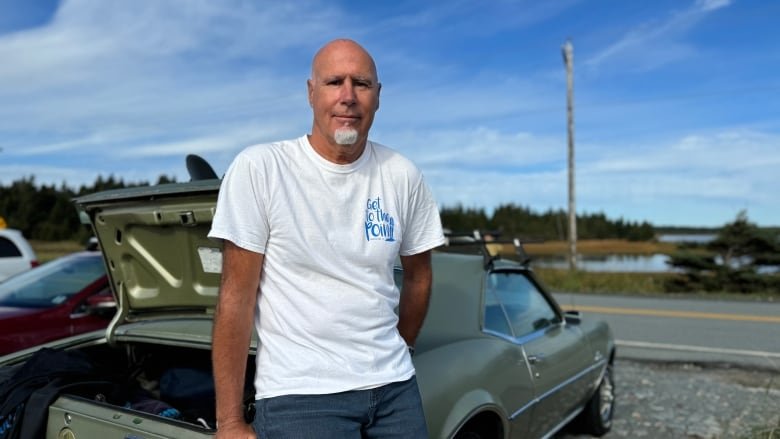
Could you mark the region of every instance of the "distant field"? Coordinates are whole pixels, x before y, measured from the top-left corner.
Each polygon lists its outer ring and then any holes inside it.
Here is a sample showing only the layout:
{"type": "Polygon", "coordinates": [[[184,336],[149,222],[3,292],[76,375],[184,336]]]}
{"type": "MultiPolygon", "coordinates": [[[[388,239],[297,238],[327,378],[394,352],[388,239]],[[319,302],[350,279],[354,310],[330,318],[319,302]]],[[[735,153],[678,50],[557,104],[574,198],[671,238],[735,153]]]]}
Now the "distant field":
{"type": "MultiPolygon", "coordinates": [[[[577,251],[581,254],[655,254],[659,253],[668,254],[674,252],[676,245],[672,243],[652,242],[635,242],[623,240],[611,239],[607,240],[582,240],[577,242],[577,251]]],[[[30,241],[40,260],[44,262],[62,255],[83,249],[84,245],[74,241],[59,241],[55,242],[43,241],[30,241]]],[[[564,241],[546,241],[548,242],[523,244],[526,251],[530,255],[545,255],[568,254],[568,242],[564,241]]]]}
{"type": "MultiPolygon", "coordinates": [[[[604,240],[581,240],[577,242],[577,252],[581,254],[597,255],[602,254],[668,254],[672,253],[676,250],[677,245],[673,243],[663,242],[650,242],[646,241],[638,242],[614,239],[606,239],[604,240]]],[[[531,255],[544,255],[567,254],[569,246],[568,241],[547,241],[540,243],[527,243],[523,245],[527,253],[531,255]]]]}
{"type": "Polygon", "coordinates": [[[74,241],[30,241],[30,243],[37,255],[38,259],[42,263],[66,254],[82,250],[86,247],[82,244],[74,241]]]}

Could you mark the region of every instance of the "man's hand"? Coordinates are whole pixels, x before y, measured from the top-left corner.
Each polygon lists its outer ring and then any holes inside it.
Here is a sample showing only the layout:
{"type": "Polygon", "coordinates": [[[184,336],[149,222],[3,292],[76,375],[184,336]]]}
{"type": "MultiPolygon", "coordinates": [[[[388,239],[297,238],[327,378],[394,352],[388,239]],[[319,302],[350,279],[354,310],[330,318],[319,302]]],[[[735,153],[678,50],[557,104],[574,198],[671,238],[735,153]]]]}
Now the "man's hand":
{"type": "Polygon", "coordinates": [[[215,439],[255,439],[258,437],[251,426],[240,420],[238,420],[224,425],[219,425],[215,439]]]}

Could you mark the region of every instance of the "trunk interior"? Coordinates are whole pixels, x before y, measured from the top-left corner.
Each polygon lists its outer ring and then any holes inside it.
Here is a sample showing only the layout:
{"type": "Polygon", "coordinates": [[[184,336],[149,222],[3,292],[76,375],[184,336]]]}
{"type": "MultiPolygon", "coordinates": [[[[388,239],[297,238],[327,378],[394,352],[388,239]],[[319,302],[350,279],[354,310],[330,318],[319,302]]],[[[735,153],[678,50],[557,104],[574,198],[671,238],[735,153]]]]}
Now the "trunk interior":
{"type": "MultiPolygon", "coordinates": [[[[66,385],[57,392],[57,397],[48,410],[46,437],[106,437],[107,429],[124,437],[129,433],[140,434],[144,437],[207,437],[215,434],[215,419],[214,394],[210,350],[135,343],[111,347],[106,344],[84,347],[79,350],[90,361],[94,361],[100,373],[94,377],[69,379],[66,385]]],[[[250,372],[254,370],[254,357],[249,357],[245,393],[245,415],[249,423],[254,415],[254,394],[250,372]]]]}

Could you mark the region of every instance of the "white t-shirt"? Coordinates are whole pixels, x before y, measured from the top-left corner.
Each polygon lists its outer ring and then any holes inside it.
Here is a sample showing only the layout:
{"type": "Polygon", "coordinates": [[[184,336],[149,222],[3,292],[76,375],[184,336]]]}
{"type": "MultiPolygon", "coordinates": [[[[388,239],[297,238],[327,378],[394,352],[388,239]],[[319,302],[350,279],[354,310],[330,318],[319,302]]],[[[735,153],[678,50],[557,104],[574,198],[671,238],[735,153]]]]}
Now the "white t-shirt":
{"type": "Polygon", "coordinates": [[[264,254],[264,264],[255,323],[259,338],[255,386],[257,399],[289,394],[323,394],[374,387],[407,379],[414,375],[414,368],[404,342],[397,330],[399,294],[393,279],[393,266],[398,255],[415,255],[445,243],[437,206],[418,168],[399,154],[384,146],[369,141],[361,157],[351,164],[340,165],[327,161],[315,152],[305,135],[297,139],[248,147],[237,156],[223,179],[209,237],[228,240],[245,249],[264,254]]]}

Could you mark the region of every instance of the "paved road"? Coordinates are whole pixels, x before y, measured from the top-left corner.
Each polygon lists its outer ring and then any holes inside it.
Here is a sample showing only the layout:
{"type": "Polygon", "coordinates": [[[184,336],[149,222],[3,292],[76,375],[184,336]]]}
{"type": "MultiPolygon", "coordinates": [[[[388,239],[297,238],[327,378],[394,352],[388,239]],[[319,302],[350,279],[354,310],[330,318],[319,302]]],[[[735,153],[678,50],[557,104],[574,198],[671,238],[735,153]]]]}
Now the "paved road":
{"type": "Polygon", "coordinates": [[[780,303],[748,301],[736,301],[693,299],[683,299],[671,297],[646,297],[555,293],[555,297],[564,309],[579,309],[585,314],[595,315],[607,321],[613,329],[618,346],[618,356],[627,359],[700,362],[723,362],[776,371],[780,371],[780,303]]]}

